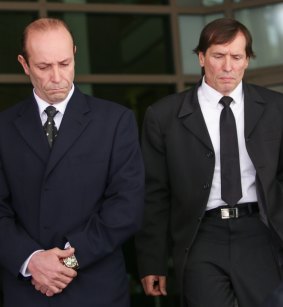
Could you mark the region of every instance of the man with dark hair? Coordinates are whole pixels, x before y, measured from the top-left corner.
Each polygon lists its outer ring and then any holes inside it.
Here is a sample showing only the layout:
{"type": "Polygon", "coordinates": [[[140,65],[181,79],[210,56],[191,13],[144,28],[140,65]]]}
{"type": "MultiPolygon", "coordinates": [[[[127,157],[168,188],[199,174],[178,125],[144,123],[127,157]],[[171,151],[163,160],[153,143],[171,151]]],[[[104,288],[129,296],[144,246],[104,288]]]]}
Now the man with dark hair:
{"type": "Polygon", "coordinates": [[[76,47],[68,27],[59,19],[41,18],[28,25],[24,32],[23,41],[23,53],[17,57],[34,88],[33,93],[29,98],[0,114],[0,264],[3,269],[3,295],[5,307],[25,306],[30,307],[96,307],[129,307],[129,289],[121,245],[140,228],[143,207],[144,181],[144,173],[135,118],[132,111],[120,105],[83,94],[73,83],[76,47]]]}
{"type": "Polygon", "coordinates": [[[283,102],[283,95],[261,87],[247,84],[242,80],[250,59],[253,55],[251,35],[245,26],[234,19],[222,18],[213,21],[203,28],[196,51],[204,75],[202,79],[193,89],[166,97],[149,107],[146,113],[143,130],[142,146],[146,170],[146,204],[143,227],[136,239],[138,262],[141,279],[146,294],[154,296],[166,295],[167,256],[172,252],[178,284],[181,294],[182,306],[193,307],[232,307],[237,303],[239,307],[258,307],[269,293],[278,285],[281,277],[277,257],[277,246],[271,244],[271,237],[283,237],[283,102]]]}

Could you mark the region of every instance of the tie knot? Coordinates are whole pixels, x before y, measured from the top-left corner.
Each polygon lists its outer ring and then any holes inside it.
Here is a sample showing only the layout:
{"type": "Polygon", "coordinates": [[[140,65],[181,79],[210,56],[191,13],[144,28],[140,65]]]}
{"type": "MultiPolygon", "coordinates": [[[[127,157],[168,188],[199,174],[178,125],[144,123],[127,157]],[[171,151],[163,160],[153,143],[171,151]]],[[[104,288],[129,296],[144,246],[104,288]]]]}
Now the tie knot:
{"type": "Polygon", "coordinates": [[[229,107],[231,103],[233,100],[234,99],[229,96],[224,96],[220,99],[219,103],[220,103],[225,107],[229,107]]]}
{"type": "Polygon", "coordinates": [[[51,106],[49,106],[44,110],[48,117],[54,118],[54,117],[58,112],[55,107],[51,106]]]}

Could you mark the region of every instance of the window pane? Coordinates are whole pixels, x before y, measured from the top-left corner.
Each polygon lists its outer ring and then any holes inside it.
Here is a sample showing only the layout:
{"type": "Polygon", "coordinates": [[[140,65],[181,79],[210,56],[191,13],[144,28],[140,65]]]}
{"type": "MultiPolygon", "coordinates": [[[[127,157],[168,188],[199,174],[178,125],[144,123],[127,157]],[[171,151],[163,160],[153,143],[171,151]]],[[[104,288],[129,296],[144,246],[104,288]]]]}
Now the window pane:
{"type": "Polygon", "coordinates": [[[21,0],[23,1],[17,0],[0,0],[0,2],[8,2],[6,1],[13,2],[20,2],[18,1],[23,2],[36,2],[39,0],[21,0]]]}
{"type": "Polygon", "coordinates": [[[154,4],[152,5],[161,4],[168,4],[168,0],[47,0],[51,2],[70,3],[93,3],[112,4],[142,4],[149,5],[154,4]]]}
{"type": "Polygon", "coordinates": [[[139,127],[141,127],[143,119],[144,113],[147,107],[161,98],[175,92],[175,85],[155,85],[151,84],[141,85],[116,85],[91,85],[91,92],[87,90],[84,86],[88,85],[79,85],[82,91],[87,91],[89,95],[90,93],[97,97],[117,102],[131,109],[135,112],[137,120],[139,127]]]}
{"type": "Polygon", "coordinates": [[[173,71],[169,25],[169,20],[167,16],[122,15],[66,13],[52,13],[50,15],[64,19],[68,23],[74,34],[78,49],[76,61],[77,61],[77,73],[117,73],[140,74],[165,74],[173,71]]]}
{"type": "Polygon", "coordinates": [[[215,19],[223,17],[223,14],[216,14],[212,15],[202,15],[204,16],[199,15],[195,16],[189,15],[181,15],[179,18],[180,37],[181,43],[181,53],[182,59],[183,73],[188,74],[201,74],[201,68],[200,68],[197,55],[193,54],[193,49],[197,46],[199,39],[200,34],[204,26],[208,23],[215,19]]]}
{"type": "Polygon", "coordinates": [[[2,42],[0,50],[0,73],[15,73],[22,72],[21,67],[17,60],[17,55],[19,54],[20,50],[21,37],[25,26],[30,22],[37,18],[37,13],[3,12],[3,10],[0,14],[0,36],[2,42]]]}
{"type": "Polygon", "coordinates": [[[0,111],[2,111],[7,108],[17,103],[26,98],[32,94],[32,86],[29,84],[0,84],[0,102],[1,100],[0,107],[0,111]]]}
{"type": "Polygon", "coordinates": [[[253,47],[257,56],[255,60],[251,60],[249,67],[252,68],[257,68],[281,64],[283,63],[282,51],[283,49],[283,25],[282,21],[283,17],[283,4],[278,4],[276,5],[272,5],[251,9],[238,10],[235,14],[235,18],[247,26],[247,28],[251,31],[253,38],[253,47]]]}
{"type": "Polygon", "coordinates": [[[283,93],[283,85],[275,85],[273,86],[268,86],[269,89],[280,92],[281,93],[283,93]]]}
{"type": "Polygon", "coordinates": [[[176,0],[177,5],[184,6],[212,6],[222,4],[224,0],[176,0]]]}

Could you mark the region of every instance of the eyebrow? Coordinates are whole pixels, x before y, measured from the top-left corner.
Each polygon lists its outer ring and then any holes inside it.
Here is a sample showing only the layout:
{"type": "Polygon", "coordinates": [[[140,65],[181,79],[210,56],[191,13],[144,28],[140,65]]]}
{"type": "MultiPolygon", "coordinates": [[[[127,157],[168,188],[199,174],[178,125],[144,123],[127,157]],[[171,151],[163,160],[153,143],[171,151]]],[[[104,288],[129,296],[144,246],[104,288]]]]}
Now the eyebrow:
{"type": "MultiPolygon", "coordinates": [[[[42,61],[44,62],[35,63],[35,65],[52,65],[52,63],[46,62],[42,61]]],[[[67,59],[64,59],[58,62],[58,63],[62,63],[71,61],[73,59],[69,58],[65,58],[67,59]]]]}

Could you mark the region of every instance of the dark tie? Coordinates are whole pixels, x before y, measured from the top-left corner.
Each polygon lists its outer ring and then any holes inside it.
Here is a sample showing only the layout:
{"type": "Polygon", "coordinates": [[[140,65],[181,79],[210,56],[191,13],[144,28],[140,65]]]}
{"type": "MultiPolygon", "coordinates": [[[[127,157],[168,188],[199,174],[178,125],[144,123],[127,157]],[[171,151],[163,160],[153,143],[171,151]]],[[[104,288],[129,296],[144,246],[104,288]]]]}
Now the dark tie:
{"type": "Polygon", "coordinates": [[[239,200],[242,196],[240,168],[238,142],[236,124],[234,116],[232,111],[230,107],[230,103],[234,100],[228,96],[223,96],[219,101],[224,107],[221,113],[220,118],[220,149],[221,183],[221,194],[222,200],[226,202],[230,206],[234,206],[239,200]]]}
{"type": "Polygon", "coordinates": [[[47,115],[47,120],[44,125],[43,127],[47,137],[48,143],[51,148],[57,136],[58,131],[55,124],[54,119],[55,116],[58,112],[55,107],[51,106],[49,106],[44,110],[47,115]]]}

